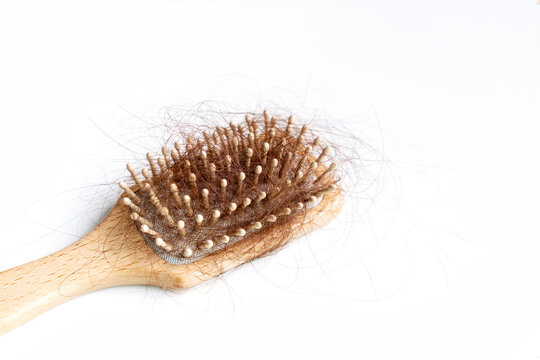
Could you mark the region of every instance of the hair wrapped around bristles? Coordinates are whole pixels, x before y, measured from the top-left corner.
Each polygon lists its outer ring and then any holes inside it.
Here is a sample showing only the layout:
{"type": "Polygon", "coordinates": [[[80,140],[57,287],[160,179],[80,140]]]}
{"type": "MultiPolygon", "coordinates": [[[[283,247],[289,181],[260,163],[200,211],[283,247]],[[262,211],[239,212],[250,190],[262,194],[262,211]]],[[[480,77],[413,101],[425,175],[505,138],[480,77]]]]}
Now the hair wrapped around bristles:
{"type": "Polygon", "coordinates": [[[249,237],[253,232],[271,230],[277,223],[298,221],[306,210],[317,205],[323,194],[336,190],[335,165],[328,160],[329,148],[305,125],[296,125],[293,116],[284,118],[270,117],[266,111],[258,116],[247,115],[243,123],[217,127],[212,131],[186,135],[169,146],[163,146],[159,155],[147,154],[148,168],[143,168],[139,175],[132,165],[127,166],[135,184],[130,186],[122,182],[120,186],[125,192],[123,203],[130,208],[130,215],[145,239],[159,254],[189,262],[225,247],[234,241],[249,241],[249,237]]]}

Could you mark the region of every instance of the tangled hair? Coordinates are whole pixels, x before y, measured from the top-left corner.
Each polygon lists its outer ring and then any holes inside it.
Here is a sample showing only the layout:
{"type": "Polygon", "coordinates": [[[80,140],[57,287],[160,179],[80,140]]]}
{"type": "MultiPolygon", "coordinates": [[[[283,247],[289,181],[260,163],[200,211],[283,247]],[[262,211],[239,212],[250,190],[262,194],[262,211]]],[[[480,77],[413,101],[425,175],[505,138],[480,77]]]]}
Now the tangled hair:
{"type": "Polygon", "coordinates": [[[130,215],[149,246],[166,261],[175,264],[187,264],[210,255],[230,254],[229,248],[238,241],[245,245],[237,248],[243,257],[257,257],[281,247],[294,235],[293,228],[307,226],[313,214],[325,211],[322,199],[328,193],[339,192],[335,172],[336,164],[328,160],[329,146],[304,124],[295,124],[294,117],[271,116],[266,111],[261,114],[245,114],[245,123],[228,122],[227,126],[199,128],[197,134],[189,129],[176,129],[158,157],[147,153],[148,168],[143,168],[139,177],[133,166],[127,164],[134,183],[131,187],[123,182],[119,184],[125,192],[123,202],[131,211],[130,215]],[[262,248],[253,239],[266,238],[267,245],[262,248]]]}

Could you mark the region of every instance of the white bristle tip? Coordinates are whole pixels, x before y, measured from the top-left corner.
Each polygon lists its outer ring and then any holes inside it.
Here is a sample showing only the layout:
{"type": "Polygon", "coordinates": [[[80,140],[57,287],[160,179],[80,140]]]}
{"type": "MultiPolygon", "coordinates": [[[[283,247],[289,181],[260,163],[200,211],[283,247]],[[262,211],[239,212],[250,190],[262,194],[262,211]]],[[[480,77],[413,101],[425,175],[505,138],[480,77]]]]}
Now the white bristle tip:
{"type": "Polygon", "coordinates": [[[189,248],[185,248],[182,252],[181,255],[186,258],[188,258],[192,256],[193,255],[193,251],[189,248]]]}
{"type": "Polygon", "coordinates": [[[161,237],[157,237],[155,240],[155,244],[160,247],[165,247],[168,245],[165,242],[161,237]]]}
{"type": "Polygon", "coordinates": [[[235,236],[239,236],[240,237],[245,236],[246,232],[243,228],[239,228],[241,229],[236,230],[234,234],[235,236]]]}
{"type": "Polygon", "coordinates": [[[199,245],[199,249],[208,249],[212,248],[214,244],[212,240],[205,240],[199,245]]]}
{"type": "Polygon", "coordinates": [[[255,222],[251,224],[250,223],[250,228],[253,229],[257,230],[262,228],[262,223],[260,222],[255,222]]]}

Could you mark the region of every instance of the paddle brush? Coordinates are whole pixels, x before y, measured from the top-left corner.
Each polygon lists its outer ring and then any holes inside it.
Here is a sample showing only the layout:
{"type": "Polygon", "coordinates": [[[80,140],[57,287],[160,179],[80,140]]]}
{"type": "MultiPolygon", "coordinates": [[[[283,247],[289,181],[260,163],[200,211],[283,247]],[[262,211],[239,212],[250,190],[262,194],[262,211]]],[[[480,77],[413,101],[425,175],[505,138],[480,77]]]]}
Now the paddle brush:
{"type": "Polygon", "coordinates": [[[128,163],[127,169],[131,177],[130,183],[120,182],[122,193],[117,203],[99,225],[78,241],[64,249],[43,258],[0,273],[0,333],[8,331],[58,304],[90,291],[115,286],[141,284],[173,288],[187,288],[219,275],[241,264],[274,252],[290,241],[325,224],[338,214],[342,205],[342,195],[335,173],[336,164],[329,160],[329,146],[305,125],[296,125],[293,117],[273,117],[265,113],[246,115],[245,121],[236,125],[232,122],[200,133],[183,134],[161,148],[159,156],[147,154],[147,167],[140,169],[128,163]]]}

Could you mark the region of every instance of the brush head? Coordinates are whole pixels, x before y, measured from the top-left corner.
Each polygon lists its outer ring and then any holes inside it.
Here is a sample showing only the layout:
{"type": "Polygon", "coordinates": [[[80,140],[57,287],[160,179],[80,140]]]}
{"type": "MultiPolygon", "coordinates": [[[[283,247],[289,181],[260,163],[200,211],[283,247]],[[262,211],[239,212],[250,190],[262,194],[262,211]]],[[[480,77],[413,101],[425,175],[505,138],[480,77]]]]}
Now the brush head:
{"type": "Polygon", "coordinates": [[[260,115],[247,115],[243,124],[229,123],[227,127],[219,127],[199,135],[189,134],[175,142],[171,148],[164,146],[157,158],[151,154],[147,154],[149,169],[143,168],[139,175],[131,164],[127,167],[135,184],[131,186],[121,182],[120,187],[125,191],[121,202],[130,209],[130,216],[147,243],[162,259],[173,264],[186,264],[220,251],[224,252],[235,243],[259,239],[261,232],[275,240],[275,249],[287,242],[293,226],[302,225],[306,215],[310,210],[322,205],[321,199],[328,193],[339,191],[334,173],[336,165],[327,161],[328,147],[305,126],[295,125],[293,116],[287,118],[271,117],[266,111],[260,115]]]}

